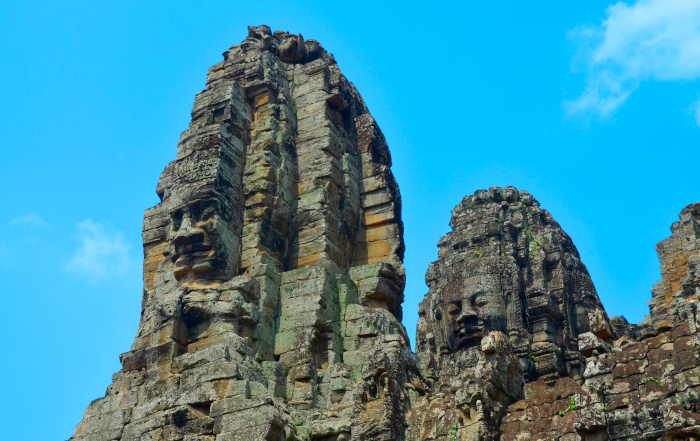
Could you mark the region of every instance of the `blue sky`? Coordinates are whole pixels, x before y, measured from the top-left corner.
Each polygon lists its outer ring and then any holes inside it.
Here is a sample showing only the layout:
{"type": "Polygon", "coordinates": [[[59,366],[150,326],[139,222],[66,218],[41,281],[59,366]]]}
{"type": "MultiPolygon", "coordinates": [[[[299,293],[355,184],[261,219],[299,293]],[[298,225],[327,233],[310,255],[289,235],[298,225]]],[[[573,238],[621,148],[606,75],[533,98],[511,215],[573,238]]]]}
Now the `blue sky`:
{"type": "Polygon", "coordinates": [[[137,331],[141,294],[141,226],[143,211],[159,201],[154,190],[162,169],[175,155],[178,136],[187,126],[194,95],[203,88],[207,68],[223,59],[221,53],[247,36],[246,26],[264,24],[320,41],[359,90],[387,137],[402,195],[405,227],[407,281],[404,322],[412,338],[415,333],[417,305],[427,291],[423,278],[429,262],[437,259],[437,242],[449,229],[450,212],[464,196],[486,187],[511,185],[530,191],[574,239],[608,312],[638,322],[647,313],[651,287],[660,277],[654,245],[669,235],[669,227],[684,206],[699,200],[698,171],[700,128],[700,0],[650,0],[612,5],[609,1],[567,2],[353,2],[348,4],[312,1],[258,2],[12,2],[0,0],[1,145],[0,150],[0,270],[4,276],[0,388],[3,392],[0,439],[68,439],[90,401],[103,395],[137,331]]]}

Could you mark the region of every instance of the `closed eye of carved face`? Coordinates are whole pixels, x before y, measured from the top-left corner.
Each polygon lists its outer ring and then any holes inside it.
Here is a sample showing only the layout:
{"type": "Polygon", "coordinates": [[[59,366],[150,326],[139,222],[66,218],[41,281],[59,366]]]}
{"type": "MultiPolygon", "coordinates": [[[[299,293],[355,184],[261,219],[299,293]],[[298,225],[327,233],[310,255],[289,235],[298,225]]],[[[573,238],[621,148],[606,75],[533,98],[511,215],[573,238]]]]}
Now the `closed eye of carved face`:
{"type": "Polygon", "coordinates": [[[183,209],[179,209],[172,213],[171,217],[173,222],[173,227],[175,231],[179,230],[180,227],[182,223],[183,217],[183,209]]]}
{"type": "Polygon", "coordinates": [[[460,301],[456,301],[447,306],[447,311],[451,316],[456,316],[460,314],[462,309],[462,306],[460,301]]]}
{"type": "Polygon", "coordinates": [[[201,201],[193,204],[189,207],[190,211],[191,220],[196,223],[199,222],[205,222],[213,218],[216,214],[216,207],[214,201],[201,201]]]}
{"type": "Polygon", "coordinates": [[[200,219],[200,221],[204,222],[209,220],[213,218],[216,214],[216,210],[214,206],[213,205],[209,205],[205,207],[201,214],[200,219]]]}
{"type": "Polygon", "coordinates": [[[486,298],[482,295],[475,297],[472,301],[472,303],[475,307],[480,308],[486,307],[489,303],[486,298]]]}
{"type": "Polygon", "coordinates": [[[174,232],[177,232],[180,228],[185,218],[189,219],[193,226],[198,227],[200,223],[209,221],[215,217],[217,213],[217,207],[215,201],[196,201],[188,206],[183,207],[176,210],[171,213],[172,223],[174,232]]]}

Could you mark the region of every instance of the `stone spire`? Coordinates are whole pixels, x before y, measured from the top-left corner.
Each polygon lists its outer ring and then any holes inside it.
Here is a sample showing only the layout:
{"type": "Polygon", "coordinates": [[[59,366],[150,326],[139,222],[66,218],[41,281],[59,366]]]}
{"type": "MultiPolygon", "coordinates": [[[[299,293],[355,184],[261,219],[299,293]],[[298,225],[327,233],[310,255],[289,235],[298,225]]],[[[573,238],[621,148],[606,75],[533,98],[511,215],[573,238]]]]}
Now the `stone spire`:
{"type": "MultiPolygon", "coordinates": [[[[248,38],[224,52],[224,60],[207,71],[206,89],[196,95],[189,128],[181,134],[176,158],[163,171],[156,190],[162,202],[146,211],[143,224],[144,284],[140,326],[130,352],[121,355],[122,369],[115,375],[105,397],[92,402],[72,439],[171,440],[294,439],[333,434],[340,440],[349,438],[352,421],[366,419],[368,403],[390,401],[385,412],[403,412],[400,403],[407,369],[415,364],[401,319],[405,276],[402,262],[404,249],[399,188],[390,170],[391,158],[385,138],[353,85],[341,73],[333,57],[314,40],[261,26],[249,28],[248,38]],[[321,412],[330,415],[322,420],[310,417],[321,412]]],[[[388,419],[384,426],[356,424],[352,439],[360,439],[367,430],[382,437],[403,432],[399,419],[388,419]]]]}
{"type": "Polygon", "coordinates": [[[547,211],[542,209],[531,194],[511,187],[492,187],[464,198],[454,211],[450,224],[453,230],[439,241],[439,260],[430,264],[426,277],[429,292],[419,307],[419,320],[417,330],[417,354],[421,360],[424,374],[435,378],[457,374],[476,359],[470,349],[480,345],[481,339],[491,331],[507,333],[521,364],[527,380],[541,379],[550,382],[564,376],[581,377],[583,359],[578,350],[577,336],[589,331],[606,340],[613,338],[613,332],[590,277],[571,239],[547,211]]]}

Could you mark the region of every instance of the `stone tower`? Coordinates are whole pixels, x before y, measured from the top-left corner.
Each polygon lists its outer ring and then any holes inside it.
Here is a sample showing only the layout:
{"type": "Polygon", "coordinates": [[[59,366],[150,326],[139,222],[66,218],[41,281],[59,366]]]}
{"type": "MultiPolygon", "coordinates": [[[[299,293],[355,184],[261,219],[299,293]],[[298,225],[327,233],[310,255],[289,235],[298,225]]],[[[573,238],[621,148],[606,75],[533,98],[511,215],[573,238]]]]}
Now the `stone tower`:
{"type": "Polygon", "coordinates": [[[456,375],[470,365],[471,348],[480,347],[481,339],[491,331],[499,331],[507,334],[519,359],[527,381],[540,379],[551,383],[561,377],[581,378],[585,362],[578,349],[578,335],[590,331],[607,341],[612,339],[613,331],[590,277],[571,239],[547,211],[542,209],[531,194],[511,187],[491,187],[464,198],[454,211],[450,224],[453,230],[439,241],[439,260],[431,264],[425,278],[430,291],[419,307],[419,318],[417,330],[417,349],[424,375],[435,378],[456,375]]]}
{"type": "Polygon", "coordinates": [[[390,170],[391,158],[386,141],[355,87],[342,75],[334,59],[315,41],[262,26],[249,28],[249,37],[224,53],[224,60],[208,70],[205,90],[196,95],[189,128],[181,134],[176,158],[163,171],[156,190],[162,202],[145,212],[143,228],[144,280],[141,320],[131,351],[121,355],[122,368],[113,378],[105,396],[90,405],[71,439],[88,440],[270,440],[330,436],[323,439],[364,439],[369,432],[388,440],[404,430],[400,418],[376,425],[351,424],[365,419],[380,406],[386,413],[400,412],[398,384],[416,364],[401,319],[405,277],[402,262],[404,249],[399,188],[390,170]]]}

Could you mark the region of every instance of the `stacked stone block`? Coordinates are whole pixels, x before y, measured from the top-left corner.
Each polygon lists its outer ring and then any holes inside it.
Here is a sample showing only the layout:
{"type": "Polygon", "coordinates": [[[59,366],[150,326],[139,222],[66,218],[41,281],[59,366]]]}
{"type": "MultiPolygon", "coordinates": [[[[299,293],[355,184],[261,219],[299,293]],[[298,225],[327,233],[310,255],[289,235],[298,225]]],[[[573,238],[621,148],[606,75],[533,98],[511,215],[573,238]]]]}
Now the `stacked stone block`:
{"type": "Polygon", "coordinates": [[[402,259],[404,251],[403,236],[403,225],[401,221],[401,209],[398,186],[390,171],[391,163],[390,153],[386,141],[374,119],[369,113],[356,118],[358,149],[360,153],[359,160],[361,167],[360,195],[362,211],[362,229],[359,234],[358,245],[354,258],[357,265],[368,264],[385,261],[389,259],[402,259]]]}
{"type": "Polygon", "coordinates": [[[652,291],[653,296],[649,303],[651,311],[650,322],[657,329],[664,329],[672,326],[680,320],[685,320],[687,302],[697,302],[700,291],[700,277],[698,273],[700,269],[700,234],[697,226],[700,221],[700,203],[695,203],[684,208],[680,214],[680,220],[671,226],[672,236],[655,245],[661,264],[662,280],[657,283],[652,291]]]}

